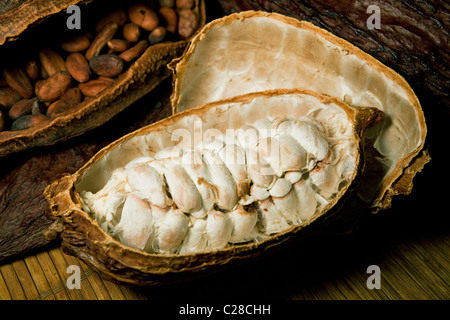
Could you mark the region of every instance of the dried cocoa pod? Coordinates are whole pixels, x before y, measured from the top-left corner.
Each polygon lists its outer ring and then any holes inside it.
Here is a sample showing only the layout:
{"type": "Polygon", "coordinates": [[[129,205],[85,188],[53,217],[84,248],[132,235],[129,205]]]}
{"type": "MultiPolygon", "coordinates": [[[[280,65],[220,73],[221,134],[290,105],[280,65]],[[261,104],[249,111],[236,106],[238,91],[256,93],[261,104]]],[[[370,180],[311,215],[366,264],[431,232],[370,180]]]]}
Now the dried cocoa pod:
{"type": "Polygon", "coordinates": [[[46,73],[49,77],[53,75],[58,72],[65,71],[66,71],[65,61],[64,60],[60,54],[56,51],[52,49],[48,48],[44,48],[40,50],[39,51],[39,57],[42,68],[44,69],[46,73]]]}
{"type": "Polygon", "coordinates": [[[24,99],[20,100],[14,104],[11,108],[8,113],[9,117],[14,120],[24,115],[30,114],[32,110],[33,104],[37,99],[36,97],[34,98],[28,99],[24,99]]]}
{"type": "Polygon", "coordinates": [[[123,36],[127,41],[131,42],[135,42],[139,41],[141,34],[139,26],[133,23],[127,23],[123,28],[123,36]]]}
{"type": "Polygon", "coordinates": [[[85,50],[90,47],[91,42],[88,36],[84,35],[80,35],[66,40],[60,43],[60,47],[67,52],[71,53],[80,52],[85,50]]]}
{"type": "Polygon", "coordinates": [[[85,83],[80,83],[78,87],[80,89],[84,96],[89,97],[93,97],[95,96],[110,86],[114,83],[113,79],[108,80],[104,79],[94,79],[96,80],[91,80],[85,83]]]}
{"type": "Polygon", "coordinates": [[[146,40],[142,40],[137,43],[137,44],[125,51],[120,54],[119,56],[123,61],[128,62],[134,61],[136,59],[142,55],[149,46],[149,42],[146,40]]]}
{"type": "Polygon", "coordinates": [[[107,43],[107,42],[113,38],[119,27],[115,22],[108,22],[103,28],[97,35],[95,39],[92,42],[85,55],[86,59],[89,60],[94,56],[99,54],[101,50],[107,43]]]}
{"type": "Polygon", "coordinates": [[[70,54],[66,59],[66,68],[69,73],[76,81],[81,82],[85,82],[89,80],[91,75],[91,71],[88,63],[84,55],[80,53],[76,52],[70,54]]]}
{"type": "Polygon", "coordinates": [[[22,97],[27,98],[31,98],[33,95],[33,87],[31,83],[30,79],[25,71],[20,67],[16,66],[12,66],[4,69],[4,76],[6,81],[9,86],[19,93],[22,97]]]}
{"type": "Polygon", "coordinates": [[[9,87],[4,87],[0,88],[0,106],[6,107],[7,108],[11,107],[18,101],[22,99],[22,96],[19,94],[13,89],[9,87]]]}
{"type": "MultiPolygon", "coordinates": [[[[362,140],[368,126],[380,120],[381,112],[374,108],[353,108],[336,99],[303,90],[274,90],[237,97],[183,112],[136,131],[116,141],[103,149],[74,174],[57,180],[44,190],[53,214],[64,227],[62,234],[64,247],[103,274],[116,280],[139,285],[153,285],[185,280],[199,272],[203,275],[246,259],[261,257],[274,248],[307,235],[308,230],[317,230],[325,217],[331,218],[355,187],[363,162],[361,155],[362,140]],[[331,143],[335,162],[327,164],[326,179],[320,183],[335,191],[320,204],[314,200],[312,215],[276,231],[276,235],[261,236],[262,228],[256,223],[258,199],[248,193],[239,197],[236,207],[224,203],[235,202],[227,194],[237,191],[227,187],[227,182],[239,178],[237,167],[228,161],[210,162],[201,156],[204,162],[186,162],[170,156],[191,150],[193,154],[210,155],[220,159],[217,141],[207,141],[207,132],[214,129],[215,137],[225,137],[226,130],[233,130],[238,136],[244,126],[253,125],[262,136],[268,122],[270,127],[280,118],[294,122],[303,118],[322,124],[329,140],[345,141],[341,152],[333,152],[340,148],[331,143]],[[198,211],[204,204],[200,184],[213,191],[209,212],[202,213],[198,211]],[[200,129],[206,133],[192,145],[193,139],[171,139],[171,132],[187,137],[200,129]],[[122,217],[116,217],[116,209],[123,204],[122,217]],[[215,207],[220,203],[229,208],[218,211],[215,207]],[[152,252],[152,259],[148,259],[146,250],[152,252]],[[114,268],[121,264],[121,273],[114,268]],[[346,171],[342,177],[340,169],[346,171]]],[[[282,194],[284,187],[278,187],[275,200],[277,212],[297,195],[292,182],[277,176],[273,181],[282,180],[290,189],[289,197],[282,194]]],[[[221,144],[230,146],[239,143],[234,134],[226,136],[233,140],[221,144]]],[[[268,226],[274,217],[265,216],[268,226]]],[[[240,146],[250,152],[255,148],[240,146]]],[[[261,170],[260,175],[269,174],[261,170]]]]}
{"type": "Polygon", "coordinates": [[[112,78],[118,76],[124,69],[124,63],[122,59],[118,56],[113,54],[106,54],[102,55],[95,56],[89,61],[89,65],[94,72],[100,76],[110,77],[112,78]]]}
{"type": "Polygon", "coordinates": [[[118,9],[108,14],[99,21],[95,26],[95,30],[98,34],[108,23],[115,22],[119,27],[123,27],[127,22],[128,21],[128,17],[127,13],[123,10],[122,9],[118,9]]]}
{"type": "Polygon", "coordinates": [[[198,24],[198,19],[195,13],[191,10],[187,9],[183,9],[183,10],[178,11],[179,16],[178,21],[178,32],[180,36],[184,38],[188,38],[193,35],[196,30],[197,30],[198,24]]]}
{"type": "Polygon", "coordinates": [[[51,117],[67,111],[71,110],[75,107],[81,102],[82,96],[81,91],[78,87],[68,89],[63,95],[62,95],[60,99],[54,102],[49,106],[47,110],[46,115],[51,117]]]}
{"type": "Polygon", "coordinates": [[[159,22],[159,18],[157,14],[153,9],[146,5],[142,4],[132,4],[128,10],[128,14],[130,21],[147,31],[151,31],[158,26],[159,22]]]}
{"type": "Polygon", "coordinates": [[[40,126],[49,121],[48,117],[42,114],[37,114],[39,115],[25,115],[17,119],[12,123],[11,128],[12,131],[18,131],[23,130],[34,127],[40,126]]]}
{"type": "Polygon", "coordinates": [[[35,91],[37,96],[43,101],[53,101],[58,99],[71,85],[72,79],[69,73],[61,71],[54,74],[45,80],[40,80],[36,82],[36,86],[35,91]]]}

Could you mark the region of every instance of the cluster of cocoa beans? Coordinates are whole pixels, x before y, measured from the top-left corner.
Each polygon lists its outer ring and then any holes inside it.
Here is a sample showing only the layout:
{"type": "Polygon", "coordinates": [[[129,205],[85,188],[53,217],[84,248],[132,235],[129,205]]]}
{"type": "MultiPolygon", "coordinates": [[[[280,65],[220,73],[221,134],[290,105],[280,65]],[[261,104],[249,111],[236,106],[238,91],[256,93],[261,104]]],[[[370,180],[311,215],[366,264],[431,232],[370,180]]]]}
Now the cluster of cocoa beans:
{"type": "Polygon", "coordinates": [[[26,129],[49,121],[53,118],[77,110],[83,101],[90,100],[111,85],[149,46],[167,40],[189,38],[195,31],[198,24],[198,17],[192,9],[196,5],[194,0],[161,0],[151,2],[130,4],[127,8],[114,10],[100,19],[95,25],[94,30],[87,30],[84,34],[54,42],[56,46],[39,48],[32,59],[3,67],[0,74],[0,131],[9,130],[13,131],[26,129]]]}

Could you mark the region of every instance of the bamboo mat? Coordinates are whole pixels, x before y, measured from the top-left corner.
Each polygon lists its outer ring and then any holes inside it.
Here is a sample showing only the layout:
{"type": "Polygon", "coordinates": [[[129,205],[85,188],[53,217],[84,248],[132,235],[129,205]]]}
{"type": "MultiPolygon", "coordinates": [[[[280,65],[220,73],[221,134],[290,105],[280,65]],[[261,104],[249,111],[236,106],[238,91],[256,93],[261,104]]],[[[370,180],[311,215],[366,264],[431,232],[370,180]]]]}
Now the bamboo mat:
{"type": "Polygon", "coordinates": [[[199,299],[224,298],[232,294],[236,298],[298,299],[311,300],[450,300],[450,235],[440,235],[396,242],[390,240],[385,243],[356,241],[352,239],[336,240],[331,245],[325,240],[321,243],[312,245],[308,251],[283,251],[261,261],[216,274],[191,282],[154,288],[140,288],[114,284],[102,278],[77,258],[64,254],[60,248],[55,248],[26,257],[0,266],[0,300],[139,300],[165,298],[181,298],[189,292],[189,297],[199,299]],[[366,283],[368,277],[367,268],[370,264],[379,265],[381,272],[381,289],[368,289],[366,283]],[[69,289],[65,283],[70,275],[66,269],[71,265],[78,265],[81,271],[81,289],[69,289]]]}

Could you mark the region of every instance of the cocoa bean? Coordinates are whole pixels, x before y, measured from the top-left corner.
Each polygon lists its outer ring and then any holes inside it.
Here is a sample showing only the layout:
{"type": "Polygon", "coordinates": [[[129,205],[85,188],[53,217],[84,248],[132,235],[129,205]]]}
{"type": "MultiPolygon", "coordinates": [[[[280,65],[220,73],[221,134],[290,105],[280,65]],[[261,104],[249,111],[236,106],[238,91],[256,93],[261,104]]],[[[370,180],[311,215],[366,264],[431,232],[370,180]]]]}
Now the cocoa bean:
{"type": "Polygon", "coordinates": [[[133,23],[129,23],[125,25],[123,29],[123,36],[126,40],[131,42],[135,42],[139,41],[141,33],[139,26],[133,23]]]}
{"type": "Polygon", "coordinates": [[[88,61],[89,60],[94,56],[98,55],[103,47],[107,44],[107,42],[113,38],[119,27],[117,23],[113,22],[108,22],[103,28],[97,35],[93,41],[92,42],[85,55],[88,61]]]}
{"type": "Polygon", "coordinates": [[[25,71],[21,67],[17,66],[13,66],[5,68],[4,72],[4,76],[6,81],[9,86],[19,93],[22,97],[27,98],[31,98],[33,95],[33,87],[30,79],[25,71]]]}
{"type": "Polygon", "coordinates": [[[142,55],[149,45],[149,42],[146,40],[140,40],[136,45],[129,49],[121,53],[119,56],[122,59],[126,62],[130,62],[136,59],[141,55],[142,55]]]}
{"type": "Polygon", "coordinates": [[[85,83],[80,83],[78,86],[84,96],[89,97],[93,97],[104,90],[109,86],[114,83],[114,79],[107,80],[104,78],[100,79],[91,80],[85,83]]]}
{"type": "Polygon", "coordinates": [[[64,41],[60,44],[60,47],[64,50],[70,53],[76,52],[80,52],[87,49],[90,45],[90,41],[87,35],[80,35],[82,36],[77,36],[64,41]]]}
{"type": "Polygon", "coordinates": [[[37,60],[33,59],[31,59],[27,61],[25,65],[25,70],[30,79],[34,81],[38,80],[40,77],[40,68],[37,60]]]}
{"type": "Polygon", "coordinates": [[[44,48],[39,51],[39,58],[42,66],[46,73],[49,77],[60,71],[67,71],[66,68],[65,62],[61,55],[56,51],[52,49],[48,48],[44,48]]]}
{"type": "Polygon", "coordinates": [[[104,17],[96,24],[95,29],[97,33],[101,31],[107,23],[113,22],[117,24],[117,25],[121,27],[125,25],[126,24],[128,20],[128,16],[126,12],[124,10],[120,9],[119,9],[108,14],[104,17]]]}
{"type": "Polygon", "coordinates": [[[158,26],[159,20],[158,16],[154,10],[148,6],[141,4],[135,4],[130,6],[128,10],[128,14],[130,21],[147,31],[151,31],[158,26]]]}
{"type": "Polygon", "coordinates": [[[13,89],[9,87],[2,87],[4,88],[0,88],[0,106],[2,106],[7,108],[11,107],[18,101],[22,99],[22,96],[19,94],[13,89]]]}
{"type": "Polygon", "coordinates": [[[198,26],[198,19],[196,15],[192,10],[184,9],[177,12],[179,13],[178,30],[179,35],[183,38],[187,38],[193,35],[198,26]]]}
{"type": "Polygon", "coordinates": [[[36,115],[41,114],[45,114],[46,110],[46,104],[38,99],[35,100],[32,106],[31,114],[36,115]]]}
{"type": "Polygon", "coordinates": [[[24,99],[20,100],[13,105],[10,109],[8,113],[9,117],[14,120],[24,115],[29,114],[31,113],[34,102],[37,101],[37,97],[29,99],[24,99]]]}
{"type": "Polygon", "coordinates": [[[131,46],[131,42],[123,39],[111,39],[107,44],[110,49],[114,52],[122,52],[130,48],[131,46]]]}
{"type": "Polygon", "coordinates": [[[124,64],[123,60],[119,57],[113,54],[106,54],[102,55],[95,56],[90,60],[89,64],[93,71],[100,76],[111,77],[115,77],[122,72],[124,68],[124,64]]]}
{"type": "Polygon", "coordinates": [[[72,79],[69,73],[65,72],[58,72],[44,80],[40,80],[36,82],[36,89],[35,87],[36,94],[41,100],[46,101],[53,101],[58,99],[71,85],[72,79]]]}
{"type": "Polygon", "coordinates": [[[17,119],[12,123],[11,128],[12,131],[24,130],[25,129],[36,126],[41,125],[49,120],[50,119],[46,116],[42,114],[37,114],[39,115],[25,115],[17,119]]]}
{"type": "Polygon", "coordinates": [[[66,66],[67,70],[74,79],[79,82],[84,82],[88,81],[91,75],[91,71],[88,63],[84,55],[80,53],[76,52],[77,53],[72,53],[67,57],[66,62],[66,66]]]}
{"type": "Polygon", "coordinates": [[[167,31],[165,27],[160,27],[162,26],[155,28],[149,35],[148,39],[151,46],[152,45],[161,42],[166,37],[167,33],[167,31]]]}
{"type": "Polygon", "coordinates": [[[47,112],[47,116],[52,116],[71,110],[75,107],[81,102],[82,96],[81,90],[76,87],[67,90],[61,97],[60,99],[54,102],[48,107],[47,112]]]}
{"type": "Polygon", "coordinates": [[[2,110],[0,110],[0,131],[3,131],[5,127],[6,121],[6,116],[4,111],[2,110]]]}
{"type": "Polygon", "coordinates": [[[196,0],[176,0],[176,7],[179,9],[192,9],[194,7],[195,1],[196,0]]]}
{"type": "Polygon", "coordinates": [[[176,12],[173,8],[164,6],[159,9],[159,13],[162,18],[163,18],[165,27],[166,27],[167,31],[172,32],[170,33],[175,33],[177,32],[178,24],[178,17],[176,12]]]}

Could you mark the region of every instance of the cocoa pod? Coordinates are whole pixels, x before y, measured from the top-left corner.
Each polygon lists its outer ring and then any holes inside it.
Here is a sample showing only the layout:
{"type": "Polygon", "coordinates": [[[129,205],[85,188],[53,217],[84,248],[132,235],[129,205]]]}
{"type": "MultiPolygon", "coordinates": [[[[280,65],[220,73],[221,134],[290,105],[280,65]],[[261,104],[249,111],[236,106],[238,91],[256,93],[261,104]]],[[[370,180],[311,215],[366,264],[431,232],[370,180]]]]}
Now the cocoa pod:
{"type": "Polygon", "coordinates": [[[44,69],[46,73],[49,77],[60,71],[67,71],[66,68],[65,62],[61,55],[56,51],[52,49],[48,48],[44,48],[40,50],[39,51],[39,57],[41,64],[42,68],[44,69]]]}
{"type": "Polygon", "coordinates": [[[107,42],[108,47],[114,52],[122,52],[130,48],[131,46],[131,45],[130,41],[122,39],[111,39],[111,40],[107,42]]]}
{"type": "Polygon", "coordinates": [[[37,99],[36,97],[34,98],[28,99],[24,99],[20,100],[14,104],[11,108],[8,113],[9,117],[14,120],[24,115],[29,114],[31,113],[33,105],[37,99]]]}
{"type": "Polygon", "coordinates": [[[118,76],[122,72],[124,68],[124,64],[123,60],[119,57],[113,54],[105,54],[103,55],[94,56],[89,62],[89,65],[95,73],[101,76],[110,77],[114,77],[118,76]]]}
{"type": "Polygon", "coordinates": [[[99,93],[106,89],[106,88],[114,83],[114,79],[107,80],[104,78],[100,79],[99,77],[99,79],[91,80],[87,82],[83,83],[80,83],[78,87],[81,91],[86,97],[91,97],[95,96],[99,93]]]}
{"type": "Polygon", "coordinates": [[[198,19],[195,13],[191,10],[187,9],[184,9],[179,11],[178,30],[179,35],[184,38],[187,38],[194,34],[198,26],[198,19]]]}
{"type": "Polygon", "coordinates": [[[113,38],[119,27],[117,23],[113,22],[108,22],[103,28],[97,35],[86,52],[85,56],[87,60],[89,60],[94,56],[99,54],[101,50],[107,43],[107,42],[113,38]]]}
{"type": "Polygon", "coordinates": [[[22,97],[27,98],[31,98],[33,95],[33,87],[30,79],[25,71],[20,67],[16,66],[6,67],[4,71],[4,76],[6,81],[9,86],[19,93],[22,97]]]}
{"type": "Polygon", "coordinates": [[[0,88],[0,106],[2,106],[7,108],[11,107],[18,101],[22,99],[22,96],[19,94],[13,89],[9,87],[2,87],[4,88],[0,88]]]}
{"type": "Polygon", "coordinates": [[[117,24],[117,25],[121,27],[125,25],[126,24],[128,20],[128,16],[126,12],[124,10],[120,9],[119,9],[108,14],[99,21],[95,26],[95,30],[97,33],[101,31],[108,23],[113,22],[117,24]]]}
{"type": "Polygon", "coordinates": [[[90,45],[91,43],[87,35],[80,35],[82,36],[77,36],[64,41],[60,43],[60,47],[67,52],[72,53],[76,52],[80,52],[87,49],[90,45]]]}
{"type": "Polygon", "coordinates": [[[84,55],[80,53],[76,52],[69,55],[66,60],[66,66],[67,70],[74,79],[79,82],[84,82],[88,81],[91,75],[91,71],[88,63],[84,55]]]}
{"type": "Polygon", "coordinates": [[[71,86],[72,80],[70,74],[66,72],[61,71],[54,74],[45,80],[40,80],[36,82],[36,86],[35,91],[36,95],[43,101],[52,101],[56,100],[71,86]]]}
{"type": "Polygon", "coordinates": [[[156,28],[149,34],[148,41],[149,39],[149,44],[152,45],[160,42],[163,41],[167,34],[167,31],[165,27],[161,27],[161,26],[156,28]]]}
{"type": "Polygon", "coordinates": [[[46,116],[42,114],[37,114],[39,115],[25,115],[17,119],[12,123],[11,128],[12,131],[24,130],[25,129],[36,126],[41,125],[49,120],[50,119],[46,116]]]}
{"type": "Polygon", "coordinates": [[[76,87],[67,90],[61,97],[59,100],[53,102],[48,108],[46,114],[50,117],[64,112],[72,109],[80,103],[82,98],[81,90],[76,87]]]}
{"type": "Polygon", "coordinates": [[[130,6],[128,10],[128,14],[130,21],[147,31],[151,31],[158,26],[159,22],[159,18],[155,11],[150,7],[143,4],[135,4],[130,6]]]}
{"type": "Polygon", "coordinates": [[[178,17],[176,12],[173,8],[165,6],[162,6],[159,10],[159,14],[163,19],[165,23],[166,30],[172,33],[176,33],[177,32],[178,24],[178,17]]]}
{"type": "Polygon", "coordinates": [[[133,23],[129,23],[125,25],[123,29],[123,36],[126,40],[131,42],[135,42],[139,41],[141,34],[139,26],[133,23]]]}
{"type": "Polygon", "coordinates": [[[149,42],[146,40],[140,40],[136,45],[125,51],[120,54],[119,56],[122,60],[126,62],[130,62],[136,59],[141,55],[142,55],[149,45],[149,42]]]}

